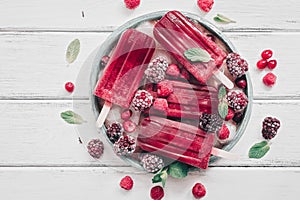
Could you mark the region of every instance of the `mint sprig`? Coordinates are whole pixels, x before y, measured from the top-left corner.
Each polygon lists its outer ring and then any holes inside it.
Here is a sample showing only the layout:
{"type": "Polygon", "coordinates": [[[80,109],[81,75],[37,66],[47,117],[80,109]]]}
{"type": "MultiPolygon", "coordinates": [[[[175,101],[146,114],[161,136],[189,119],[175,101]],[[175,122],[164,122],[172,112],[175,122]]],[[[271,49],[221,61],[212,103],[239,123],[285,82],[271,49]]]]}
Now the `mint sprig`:
{"type": "Polygon", "coordinates": [[[175,162],[171,164],[168,169],[168,173],[171,177],[179,179],[186,177],[188,173],[189,169],[188,165],[185,164],[181,162],[175,162]]]}
{"type": "Polygon", "coordinates": [[[227,93],[226,88],[223,86],[222,85],[219,89],[218,94],[219,103],[218,106],[218,112],[221,118],[225,119],[228,113],[228,105],[225,98],[227,93]]]}
{"type": "Polygon", "coordinates": [[[152,179],[152,183],[157,183],[162,182],[162,186],[165,187],[166,181],[168,177],[168,172],[167,174],[168,168],[163,168],[162,170],[155,175],[152,179]]]}
{"type": "Polygon", "coordinates": [[[80,43],[79,39],[75,39],[68,45],[66,53],[66,60],[69,64],[73,63],[76,59],[80,51],[80,43]]]}
{"type": "Polygon", "coordinates": [[[209,53],[205,50],[201,48],[191,48],[187,50],[184,53],[184,55],[189,61],[194,63],[195,62],[209,62],[211,59],[211,57],[209,53]]]}
{"type": "Polygon", "coordinates": [[[249,158],[252,158],[259,159],[266,155],[266,154],[270,149],[270,147],[267,141],[263,141],[258,143],[257,143],[253,145],[250,149],[248,154],[249,158]]]}
{"type": "Polygon", "coordinates": [[[214,20],[215,21],[221,23],[226,23],[224,24],[232,23],[236,23],[236,21],[232,20],[229,18],[223,15],[219,14],[216,14],[218,15],[213,18],[214,20]]]}
{"type": "Polygon", "coordinates": [[[60,115],[63,120],[70,124],[81,124],[85,122],[86,122],[80,115],[70,110],[64,112],[63,111],[60,115]]]}

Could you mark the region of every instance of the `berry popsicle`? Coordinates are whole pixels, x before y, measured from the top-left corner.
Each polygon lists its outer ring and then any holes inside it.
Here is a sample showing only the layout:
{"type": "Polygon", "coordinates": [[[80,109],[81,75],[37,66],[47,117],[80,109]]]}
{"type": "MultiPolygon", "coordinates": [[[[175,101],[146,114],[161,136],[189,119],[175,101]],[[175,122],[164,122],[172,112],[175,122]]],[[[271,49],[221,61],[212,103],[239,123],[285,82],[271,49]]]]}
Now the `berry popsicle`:
{"type": "Polygon", "coordinates": [[[94,95],[101,98],[105,100],[105,103],[101,111],[97,121],[97,126],[100,127],[102,126],[106,118],[112,104],[116,104],[124,108],[128,108],[135,93],[139,86],[141,80],[142,80],[144,72],[151,59],[155,49],[155,42],[152,38],[145,34],[134,29],[127,29],[121,36],[109,61],[105,69],[101,78],[99,79],[94,91],[94,95]]]}
{"type": "Polygon", "coordinates": [[[232,89],[234,85],[223,73],[217,70],[222,66],[223,62],[226,57],[226,53],[214,42],[197,28],[194,24],[181,13],[178,11],[170,11],[163,16],[155,25],[153,32],[156,40],[173,55],[174,58],[186,68],[200,83],[204,84],[210,79],[212,75],[215,75],[227,88],[232,89]],[[192,60],[196,56],[202,56],[197,54],[199,51],[207,55],[207,53],[210,57],[207,61],[192,60]],[[194,49],[197,51],[191,51],[190,53],[194,54],[192,59],[187,57],[186,52],[194,49]]]}

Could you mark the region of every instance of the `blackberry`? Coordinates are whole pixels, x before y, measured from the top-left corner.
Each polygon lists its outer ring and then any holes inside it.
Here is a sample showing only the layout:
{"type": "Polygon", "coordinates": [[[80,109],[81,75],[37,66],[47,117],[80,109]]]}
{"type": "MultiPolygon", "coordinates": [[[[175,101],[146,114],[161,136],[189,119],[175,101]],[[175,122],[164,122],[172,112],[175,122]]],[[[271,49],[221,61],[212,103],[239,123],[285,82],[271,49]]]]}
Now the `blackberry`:
{"type": "Polygon", "coordinates": [[[104,147],[103,142],[101,140],[97,139],[94,139],[90,141],[89,142],[87,146],[88,152],[93,158],[99,159],[103,153],[104,147]]]}
{"type": "Polygon", "coordinates": [[[233,77],[239,77],[245,74],[246,71],[248,71],[248,65],[247,61],[241,58],[239,54],[235,53],[231,53],[227,55],[226,61],[227,67],[230,73],[233,77]]]}
{"type": "Polygon", "coordinates": [[[147,172],[154,173],[158,171],[164,167],[164,162],[162,158],[156,155],[152,154],[145,154],[141,156],[140,157],[140,162],[143,167],[147,172]]]}
{"type": "Polygon", "coordinates": [[[244,92],[236,90],[237,91],[229,91],[226,96],[227,102],[228,100],[229,107],[231,107],[234,111],[238,112],[244,110],[246,107],[248,103],[248,99],[244,92]]]}
{"type": "Polygon", "coordinates": [[[264,138],[269,140],[270,139],[274,138],[276,136],[277,132],[280,127],[280,121],[278,119],[270,117],[266,117],[263,122],[262,125],[262,134],[264,138]]]}
{"type": "Polygon", "coordinates": [[[157,83],[163,80],[164,80],[166,73],[167,67],[168,69],[168,64],[167,60],[163,57],[162,58],[161,56],[154,59],[149,63],[148,67],[145,71],[146,78],[153,83],[157,83]]]}
{"type": "Polygon", "coordinates": [[[126,135],[121,137],[120,137],[118,141],[114,143],[114,151],[117,155],[122,156],[124,156],[130,154],[134,152],[136,147],[136,142],[134,138],[130,136],[126,135]]]}
{"type": "Polygon", "coordinates": [[[133,99],[131,104],[135,110],[139,111],[143,111],[151,106],[153,102],[153,97],[148,91],[144,90],[138,90],[135,95],[133,99]]]}
{"type": "Polygon", "coordinates": [[[200,116],[200,121],[199,126],[203,131],[217,133],[215,132],[219,131],[223,124],[223,120],[216,114],[211,114],[203,113],[201,117],[200,116]]]}
{"type": "Polygon", "coordinates": [[[110,124],[106,132],[107,136],[112,143],[115,143],[122,135],[124,130],[122,124],[121,124],[117,122],[110,124]]]}

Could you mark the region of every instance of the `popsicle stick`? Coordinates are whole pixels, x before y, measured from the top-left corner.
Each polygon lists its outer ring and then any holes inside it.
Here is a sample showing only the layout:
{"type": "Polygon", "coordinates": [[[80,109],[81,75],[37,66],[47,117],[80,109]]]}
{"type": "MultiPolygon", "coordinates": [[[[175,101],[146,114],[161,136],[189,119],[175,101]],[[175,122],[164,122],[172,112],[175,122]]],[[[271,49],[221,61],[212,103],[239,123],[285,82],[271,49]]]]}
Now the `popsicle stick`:
{"type": "Polygon", "coordinates": [[[234,85],[232,81],[220,71],[219,70],[214,72],[214,76],[219,80],[229,89],[233,89],[234,85]]]}
{"type": "Polygon", "coordinates": [[[216,156],[219,157],[228,159],[233,160],[237,160],[239,159],[239,155],[228,152],[221,149],[220,149],[213,147],[212,150],[211,154],[216,156]]]}
{"type": "Polygon", "coordinates": [[[106,100],[99,115],[96,122],[96,125],[99,129],[100,128],[103,126],[105,119],[106,119],[109,112],[111,108],[112,105],[113,104],[107,101],[106,100]]]}

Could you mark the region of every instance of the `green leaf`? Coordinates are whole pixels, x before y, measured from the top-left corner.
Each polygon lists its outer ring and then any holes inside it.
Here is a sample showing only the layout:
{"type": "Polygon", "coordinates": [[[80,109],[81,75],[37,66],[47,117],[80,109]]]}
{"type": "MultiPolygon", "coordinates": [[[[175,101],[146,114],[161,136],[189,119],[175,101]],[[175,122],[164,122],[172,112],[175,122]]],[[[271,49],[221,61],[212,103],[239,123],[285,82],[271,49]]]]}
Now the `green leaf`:
{"type": "Polygon", "coordinates": [[[61,115],[60,113],[62,119],[64,119],[67,123],[72,124],[81,124],[85,122],[86,122],[80,115],[74,112],[69,110],[69,111],[62,112],[61,115]]]}
{"type": "Polygon", "coordinates": [[[165,187],[166,181],[168,177],[167,168],[164,169],[156,174],[152,179],[152,183],[157,183],[162,182],[162,186],[165,187]]]}
{"type": "Polygon", "coordinates": [[[221,86],[219,89],[218,94],[218,98],[219,100],[223,99],[226,95],[227,94],[226,89],[224,86],[221,86]]]}
{"type": "Polygon", "coordinates": [[[80,49],[80,41],[78,39],[74,39],[68,46],[66,53],[66,61],[69,63],[73,63],[76,59],[79,53],[80,49]]]}
{"type": "Polygon", "coordinates": [[[169,167],[168,172],[168,174],[174,178],[178,178],[178,179],[186,177],[188,173],[188,169],[189,169],[188,165],[185,164],[177,161],[177,162],[172,163],[169,167]]]}
{"type": "Polygon", "coordinates": [[[193,48],[186,50],[184,53],[184,55],[189,61],[194,62],[207,62],[211,60],[211,57],[209,53],[203,49],[201,48],[193,48]]]}
{"type": "Polygon", "coordinates": [[[225,119],[226,115],[227,117],[228,111],[228,106],[226,102],[223,101],[219,103],[218,106],[218,111],[221,118],[225,119]]]}
{"type": "Polygon", "coordinates": [[[254,158],[258,159],[263,157],[270,149],[270,147],[267,141],[262,141],[262,142],[254,144],[250,149],[248,154],[249,158],[254,158]]]}
{"type": "Polygon", "coordinates": [[[230,23],[236,23],[236,21],[232,20],[227,17],[223,16],[225,15],[217,14],[218,15],[213,18],[214,20],[215,21],[221,23],[227,23],[225,24],[230,23]]]}

